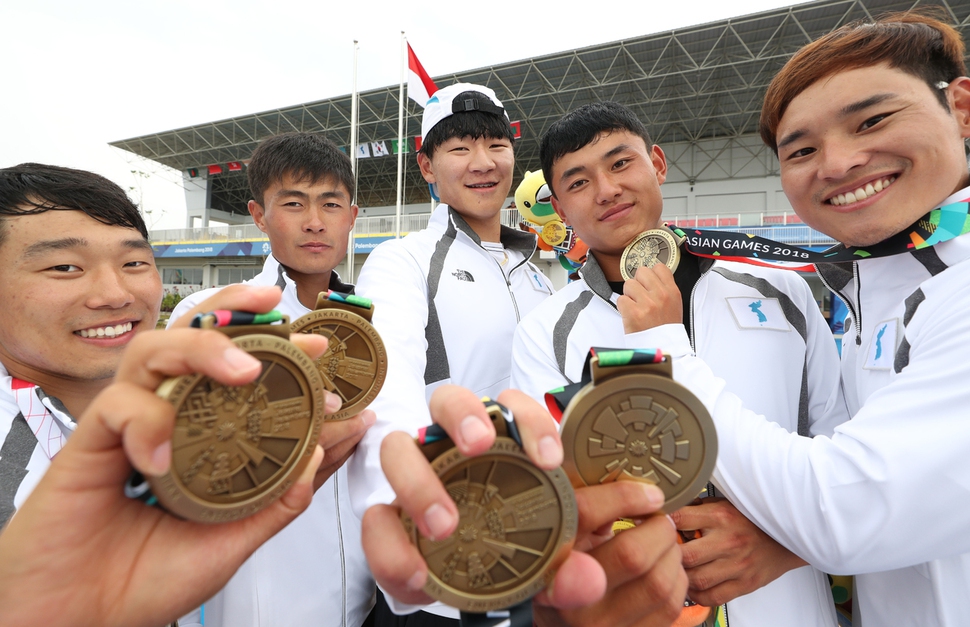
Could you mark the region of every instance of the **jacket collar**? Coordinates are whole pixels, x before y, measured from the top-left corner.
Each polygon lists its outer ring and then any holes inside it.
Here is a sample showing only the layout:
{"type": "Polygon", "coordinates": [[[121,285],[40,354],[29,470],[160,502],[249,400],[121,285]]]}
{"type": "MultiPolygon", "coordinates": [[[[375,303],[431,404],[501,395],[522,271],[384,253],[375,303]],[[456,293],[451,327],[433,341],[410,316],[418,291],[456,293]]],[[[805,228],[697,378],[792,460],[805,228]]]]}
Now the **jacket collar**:
{"type": "MultiPolygon", "coordinates": [[[[445,204],[440,204],[433,213],[429,222],[429,227],[435,227],[440,230],[446,230],[448,221],[452,224],[456,231],[460,232],[469,238],[476,246],[481,247],[481,239],[462,216],[453,208],[445,204]]],[[[537,247],[537,239],[534,235],[503,225],[500,228],[500,241],[506,249],[519,251],[527,260],[531,258],[537,247]]]]}
{"type": "Polygon", "coordinates": [[[596,260],[595,255],[590,252],[587,257],[587,260],[579,270],[578,273],[593,293],[595,294],[615,308],[615,304],[612,302],[613,292],[601,268],[596,260]]]}

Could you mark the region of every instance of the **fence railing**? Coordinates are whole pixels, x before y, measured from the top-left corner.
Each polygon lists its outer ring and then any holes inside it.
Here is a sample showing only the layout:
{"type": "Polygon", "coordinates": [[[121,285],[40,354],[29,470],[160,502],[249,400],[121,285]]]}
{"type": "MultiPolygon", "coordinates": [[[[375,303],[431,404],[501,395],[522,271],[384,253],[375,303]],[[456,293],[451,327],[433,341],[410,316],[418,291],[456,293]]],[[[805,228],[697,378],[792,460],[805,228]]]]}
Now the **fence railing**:
{"type": "MultiPolygon", "coordinates": [[[[669,221],[683,228],[705,228],[747,232],[784,243],[812,246],[832,245],[835,241],[805,225],[792,213],[773,215],[753,213],[747,214],[682,217],[668,216],[669,221]]],[[[238,241],[267,241],[266,235],[253,224],[192,228],[156,230],[149,233],[152,244],[178,243],[182,244],[199,243],[224,243],[238,241]]],[[[358,237],[394,235],[395,231],[395,215],[361,217],[356,221],[355,233],[358,237]]],[[[426,228],[431,214],[406,214],[401,216],[401,235],[426,228]]],[[[517,209],[503,209],[501,215],[502,225],[515,227],[521,219],[517,209]]]]}

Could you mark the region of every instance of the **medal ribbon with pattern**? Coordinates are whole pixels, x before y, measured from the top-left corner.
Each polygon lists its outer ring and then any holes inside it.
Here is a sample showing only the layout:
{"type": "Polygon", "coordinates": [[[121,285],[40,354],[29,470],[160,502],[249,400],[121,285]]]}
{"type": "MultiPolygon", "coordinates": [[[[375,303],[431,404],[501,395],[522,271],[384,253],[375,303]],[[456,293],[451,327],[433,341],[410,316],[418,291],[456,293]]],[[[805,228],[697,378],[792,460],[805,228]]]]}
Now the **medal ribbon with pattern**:
{"type": "Polygon", "coordinates": [[[670,223],[669,228],[678,235],[686,238],[684,246],[690,253],[702,257],[777,267],[776,262],[788,262],[796,264],[792,269],[811,271],[813,263],[828,263],[852,261],[868,258],[885,257],[930,247],[970,232],[970,190],[967,199],[941,206],[929,212],[907,229],[873,246],[859,247],[837,247],[824,251],[813,251],[804,247],[781,243],[770,239],[744,233],[694,229],[682,229],[670,223]]]}
{"type": "Polygon", "coordinates": [[[352,294],[337,292],[333,290],[327,290],[325,299],[333,302],[337,302],[355,306],[366,310],[370,310],[374,307],[370,299],[352,294]]]}
{"type": "Polygon", "coordinates": [[[572,398],[581,389],[592,381],[591,361],[594,356],[598,356],[600,367],[610,367],[632,365],[657,364],[663,362],[666,358],[660,349],[614,349],[593,347],[587,355],[581,380],[575,383],[548,391],[545,395],[545,400],[548,410],[557,422],[561,422],[563,413],[572,398]]]}

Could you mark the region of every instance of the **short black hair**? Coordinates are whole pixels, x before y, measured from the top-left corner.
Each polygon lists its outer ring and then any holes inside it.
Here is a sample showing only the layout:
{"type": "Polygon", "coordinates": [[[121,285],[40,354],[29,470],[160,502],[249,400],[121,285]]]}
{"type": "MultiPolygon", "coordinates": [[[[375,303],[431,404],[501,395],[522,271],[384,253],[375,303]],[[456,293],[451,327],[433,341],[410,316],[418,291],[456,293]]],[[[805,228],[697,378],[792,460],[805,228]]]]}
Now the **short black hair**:
{"type": "MultiPolygon", "coordinates": [[[[514,133],[508,118],[504,115],[490,113],[483,111],[475,110],[455,113],[443,119],[429,131],[423,141],[419,152],[430,159],[439,145],[456,136],[460,138],[469,137],[476,140],[483,137],[497,139],[508,139],[514,145],[514,133]]],[[[476,91],[467,91],[456,96],[454,100],[466,100],[470,99],[483,102],[494,108],[494,103],[485,95],[476,91]]]]}
{"type": "Polygon", "coordinates": [[[578,151],[590,143],[604,132],[627,131],[642,138],[649,150],[653,143],[644,125],[630,109],[616,102],[604,101],[587,104],[569,113],[551,125],[541,139],[539,154],[540,162],[544,177],[554,195],[555,193],[552,183],[552,169],[554,164],[567,154],[578,151]]]}
{"type": "Polygon", "coordinates": [[[5,239],[4,218],[22,215],[33,215],[54,210],[80,211],[103,224],[135,229],[148,241],[148,232],[143,218],[138,209],[121,187],[106,178],[91,172],[58,166],[30,163],[24,163],[12,167],[0,169],[0,244],[5,239]]]}
{"type": "Polygon", "coordinates": [[[345,187],[352,202],[355,196],[355,180],[350,158],[330,140],[321,135],[302,132],[291,132],[274,136],[262,142],[253,154],[247,169],[247,177],[253,197],[260,205],[264,205],[264,196],[266,189],[275,183],[281,183],[285,175],[289,175],[300,181],[308,181],[312,184],[326,178],[332,178],[345,187]]]}

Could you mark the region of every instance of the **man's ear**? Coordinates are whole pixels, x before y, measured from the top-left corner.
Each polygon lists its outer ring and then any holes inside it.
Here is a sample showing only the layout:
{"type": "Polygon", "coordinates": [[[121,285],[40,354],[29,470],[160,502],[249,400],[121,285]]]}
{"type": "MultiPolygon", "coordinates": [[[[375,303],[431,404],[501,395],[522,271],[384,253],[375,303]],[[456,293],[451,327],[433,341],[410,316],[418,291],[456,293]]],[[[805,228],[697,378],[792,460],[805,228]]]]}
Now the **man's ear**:
{"type": "Polygon", "coordinates": [[[556,213],[560,218],[564,224],[568,225],[570,224],[568,220],[563,212],[558,199],[554,194],[550,199],[553,207],[556,213]]]}
{"type": "Polygon", "coordinates": [[[427,155],[420,151],[417,155],[417,159],[422,176],[429,184],[433,184],[437,182],[432,167],[432,160],[427,155]]]}
{"type": "Polygon", "coordinates": [[[970,137],[970,78],[966,77],[959,77],[950,83],[947,89],[948,93],[948,100],[954,117],[960,128],[962,137],[966,138],[970,137]]]}
{"type": "Polygon", "coordinates": [[[358,216],[359,207],[355,204],[354,204],[349,207],[351,208],[350,209],[352,214],[352,222],[355,222],[358,216]]]}
{"type": "Polygon", "coordinates": [[[654,168],[657,172],[658,184],[662,185],[665,181],[667,172],[667,164],[664,152],[662,150],[656,143],[650,148],[650,158],[654,168]]]}
{"type": "Polygon", "coordinates": [[[265,210],[261,205],[254,200],[250,200],[248,203],[248,210],[253,219],[254,223],[262,232],[266,233],[265,222],[265,210]]]}

